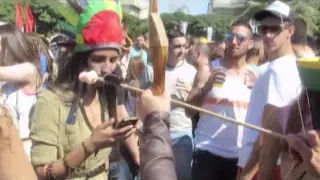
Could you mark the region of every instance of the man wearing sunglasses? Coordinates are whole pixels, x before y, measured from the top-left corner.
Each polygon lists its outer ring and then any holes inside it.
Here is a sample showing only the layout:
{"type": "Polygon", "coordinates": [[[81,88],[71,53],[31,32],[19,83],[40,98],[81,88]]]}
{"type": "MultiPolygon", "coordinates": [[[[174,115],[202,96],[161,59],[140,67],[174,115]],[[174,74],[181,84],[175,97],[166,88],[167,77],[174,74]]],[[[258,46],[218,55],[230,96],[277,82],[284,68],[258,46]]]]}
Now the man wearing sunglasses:
{"type": "MultiPolygon", "coordinates": [[[[199,107],[201,107],[228,117],[239,119],[239,121],[244,120],[248,105],[252,86],[254,83],[256,74],[251,66],[246,63],[246,55],[248,51],[253,46],[252,31],[251,26],[245,22],[236,22],[230,27],[230,32],[226,34],[225,38],[226,42],[226,47],[225,58],[213,61],[207,71],[199,71],[195,79],[195,83],[189,96],[187,102],[199,107]]],[[[243,127],[238,126],[221,120],[221,119],[200,113],[200,117],[195,132],[195,150],[193,158],[192,173],[192,179],[197,180],[235,180],[237,173],[238,151],[241,146],[241,142],[243,127]]],[[[189,109],[186,109],[188,115],[192,116],[196,113],[189,109]]]]}
{"type": "MultiPolygon", "coordinates": [[[[252,91],[250,102],[246,119],[246,122],[261,126],[282,133],[283,129],[279,118],[273,116],[280,108],[286,106],[296,98],[300,92],[299,88],[301,83],[296,64],[296,58],[292,49],[291,38],[295,31],[289,6],[279,1],[274,1],[265,9],[257,13],[254,18],[262,23],[258,29],[262,37],[264,43],[266,54],[270,63],[269,67],[263,75],[259,77],[255,86],[252,91]]],[[[244,128],[243,146],[240,151],[240,157],[238,165],[244,167],[240,179],[251,179],[257,171],[258,164],[259,164],[258,179],[276,179],[279,177],[272,177],[277,168],[276,166],[281,146],[279,144],[280,140],[262,133],[258,139],[259,133],[250,129],[244,128]],[[261,143],[261,138],[264,141],[261,143]]]]}

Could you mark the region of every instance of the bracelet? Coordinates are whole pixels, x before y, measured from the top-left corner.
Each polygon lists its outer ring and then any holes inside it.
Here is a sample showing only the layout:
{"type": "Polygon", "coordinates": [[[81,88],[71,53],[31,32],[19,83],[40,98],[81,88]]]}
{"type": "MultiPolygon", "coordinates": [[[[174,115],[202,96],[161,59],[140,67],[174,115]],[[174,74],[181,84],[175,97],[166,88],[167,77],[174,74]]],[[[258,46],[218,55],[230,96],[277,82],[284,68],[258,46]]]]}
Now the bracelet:
{"type": "Polygon", "coordinates": [[[54,176],[53,171],[53,169],[52,164],[49,164],[46,169],[46,177],[50,180],[58,180],[58,178],[54,176]]]}

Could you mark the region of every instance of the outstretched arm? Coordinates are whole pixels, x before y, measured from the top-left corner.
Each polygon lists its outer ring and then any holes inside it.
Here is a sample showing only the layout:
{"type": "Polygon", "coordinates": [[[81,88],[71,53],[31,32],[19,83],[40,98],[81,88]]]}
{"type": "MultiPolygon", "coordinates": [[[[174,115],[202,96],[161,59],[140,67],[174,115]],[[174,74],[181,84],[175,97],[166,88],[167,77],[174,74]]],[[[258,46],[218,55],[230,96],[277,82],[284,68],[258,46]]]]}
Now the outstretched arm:
{"type": "MultiPolygon", "coordinates": [[[[210,68],[208,65],[206,68],[202,68],[204,69],[198,71],[194,80],[194,83],[192,88],[186,101],[188,103],[197,106],[201,106],[203,103],[204,99],[207,94],[207,92],[204,92],[200,90],[205,86],[206,81],[207,83],[208,78],[210,75],[210,68]]],[[[195,115],[197,112],[193,110],[189,109],[186,109],[186,112],[187,116],[191,117],[195,115]]]]}
{"type": "Polygon", "coordinates": [[[150,180],[148,179],[157,180],[164,180],[162,179],[171,180],[178,180],[175,171],[175,165],[173,153],[171,149],[171,139],[169,133],[168,122],[169,114],[166,112],[154,112],[147,115],[144,121],[143,132],[141,139],[141,146],[142,144],[141,153],[144,156],[141,156],[141,178],[144,180],[150,180]]]}
{"type": "Polygon", "coordinates": [[[29,161],[23,147],[22,142],[18,134],[18,132],[13,123],[11,118],[8,117],[8,113],[5,109],[1,108],[0,119],[0,175],[0,179],[11,180],[25,179],[26,180],[37,180],[37,177],[30,162],[29,161]]]}
{"type": "Polygon", "coordinates": [[[138,116],[143,122],[143,132],[141,138],[141,150],[140,165],[141,178],[144,180],[177,180],[175,169],[175,165],[173,153],[171,147],[171,140],[169,132],[169,127],[168,121],[170,109],[170,93],[165,90],[163,96],[153,96],[150,89],[143,92],[138,99],[137,104],[137,110],[138,116]]]}
{"type": "MultiPolygon", "coordinates": [[[[261,139],[262,143],[260,151],[259,162],[259,164],[258,179],[265,180],[272,179],[275,171],[276,169],[278,159],[280,155],[281,149],[282,151],[281,144],[281,139],[271,136],[265,134],[261,134],[261,139]]],[[[282,133],[282,128],[279,120],[279,116],[277,116],[279,112],[279,108],[276,107],[269,104],[265,106],[263,117],[263,127],[271,130],[275,132],[282,133]]]]}
{"type": "Polygon", "coordinates": [[[255,141],[253,149],[251,154],[249,158],[247,163],[242,170],[242,171],[238,179],[241,180],[251,180],[257,172],[258,170],[259,164],[259,160],[261,144],[261,134],[256,141],[255,141]]]}

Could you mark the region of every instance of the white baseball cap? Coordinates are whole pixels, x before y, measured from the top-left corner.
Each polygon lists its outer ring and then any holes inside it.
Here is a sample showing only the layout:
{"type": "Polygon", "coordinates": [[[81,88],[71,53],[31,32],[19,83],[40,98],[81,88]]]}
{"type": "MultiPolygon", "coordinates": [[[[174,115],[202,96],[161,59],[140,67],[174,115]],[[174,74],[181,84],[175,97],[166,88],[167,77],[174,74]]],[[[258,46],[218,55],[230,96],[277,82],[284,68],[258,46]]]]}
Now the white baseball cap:
{"type": "Polygon", "coordinates": [[[277,0],[267,6],[264,10],[260,11],[259,12],[255,14],[254,19],[258,21],[260,21],[267,17],[271,15],[271,16],[275,16],[284,20],[288,20],[292,22],[293,22],[293,18],[290,7],[286,4],[278,0],[277,0]]]}

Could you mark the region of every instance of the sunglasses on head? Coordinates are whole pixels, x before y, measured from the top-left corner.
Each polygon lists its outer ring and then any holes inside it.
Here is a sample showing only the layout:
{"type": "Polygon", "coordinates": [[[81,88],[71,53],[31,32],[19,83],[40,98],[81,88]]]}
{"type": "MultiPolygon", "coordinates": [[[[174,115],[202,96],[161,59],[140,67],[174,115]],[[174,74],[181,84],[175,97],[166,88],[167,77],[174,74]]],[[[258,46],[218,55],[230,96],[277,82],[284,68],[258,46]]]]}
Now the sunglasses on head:
{"type": "Polygon", "coordinates": [[[259,34],[264,35],[268,33],[269,32],[273,34],[276,34],[282,32],[284,30],[284,26],[280,25],[275,25],[271,26],[267,25],[260,25],[258,28],[258,30],[259,34]]]}
{"type": "Polygon", "coordinates": [[[239,33],[237,34],[232,33],[228,33],[225,35],[225,39],[228,41],[231,41],[236,37],[237,40],[242,42],[243,41],[247,39],[248,38],[244,35],[239,33]]]}

